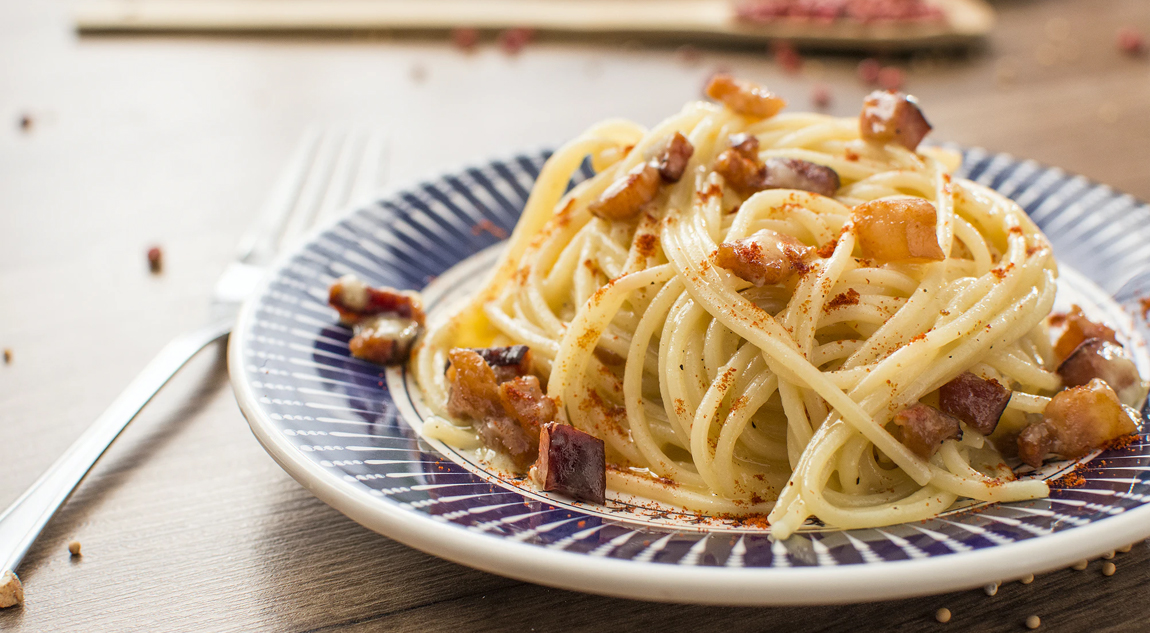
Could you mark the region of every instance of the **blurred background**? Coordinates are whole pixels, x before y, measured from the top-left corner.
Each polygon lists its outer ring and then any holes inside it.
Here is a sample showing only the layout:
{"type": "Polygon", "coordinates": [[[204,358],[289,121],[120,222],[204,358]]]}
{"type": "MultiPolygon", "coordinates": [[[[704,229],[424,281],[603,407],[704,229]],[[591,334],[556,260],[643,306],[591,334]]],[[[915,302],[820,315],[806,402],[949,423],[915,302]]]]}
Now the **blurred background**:
{"type": "MultiPolygon", "coordinates": [[[[792,109],[856,116],[863,96],[880,84],[916,94],[934,127],[932,139],[1011,153],[1096,179],[1144,200],[1150,199],[1150,3],[1142,0],[949,0],[926,4],[904,0],[718,2],[699,0],[389,2],[385,0],[39,0],[0,0],[0,344],[9,354],[0,372],[0,505],[4,508],[46,468],[173,335],[203,322],[212,284],[306,127],[318,125],[365,126],[381,131],[388,143],[381,167],[387,185],[405,184],[471,163],[562,143],[596,121],[621,116],[651,125],[698,96],[705,80],[720,69],[761,83],[788,99],[792,109]],[[150,273],[145,254],[153,246],[163,248],[163,273],[150,273]]],[[[341,584],[331,602],[305,600],[309,613],[269,606],[300,597],[283,583],[295,573],[346,573],[321,557],[295,558],[316,524],[347,537],[350,565],[384,565],[381,550],[428,570],[435,585],[464,574],[480,586],[511,582],[437,561],[365,532],[297,487],[253,441],[233,401],[218,354],[206,354],[181,375],[104,459],[26,561],[40,607],[0,613],[0,625],[50,631],[70,604],[70,618],[94,617],[112,602],[124,613],[158,618],[160,606],[178,599],[212,623],[259,628],[271,618],[288,628],[348,617],[369,587],[341,584]],[[68,537],[87,532],[86,544],[128,539],[133,546],[77,566],[56,559],[68,537]],[[221,460],[247,475],[239,480],[211,476],[221,460]],[[248,570],[224,580],[204,571],[210,568],[248,570]],[[287,545],[252,549],[271,535],[287,545]]]]}

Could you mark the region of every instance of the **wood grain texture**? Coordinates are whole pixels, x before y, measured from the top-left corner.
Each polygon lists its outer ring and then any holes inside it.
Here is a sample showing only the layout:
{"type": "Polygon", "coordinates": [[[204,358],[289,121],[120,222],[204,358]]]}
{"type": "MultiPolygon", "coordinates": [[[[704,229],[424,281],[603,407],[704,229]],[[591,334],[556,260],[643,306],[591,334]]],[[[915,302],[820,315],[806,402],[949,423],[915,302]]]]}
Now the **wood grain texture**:
{"type": "MultiPolygon", "coordinates": [[[[380,38],[78,38],[70,31],[65,1],[0,2],[0,272],[0,348],[12,348],[13,362],[0,367],[0,506],[6,506],[49,465],[169,338],[205,319],[210,288],[304,127],[313,123],[370,123],[384,128],[390,139],[389,181],[397,184],[512,151],[557,145],[598,119],[621,115],[652,124],[696,95],[703,78],[720,66],[769,85],[804,110],[816,82],[833,89],[832,112],[852,115],[866,90],[853,76],[857,57],[810,57],[801,75],[786,75],[764,54],[705,51],[697,62],[668,50],[615,42],[586,45],[541,42],[510,58],[487,44],[468,56],[439,41],[380,38]],[[165,273],[149,275],[144,250],[155,242],[165,249],[165,273]],[[26,132],[17,123],[26,114],[33,122],[26,132]]],[[[889,603],[812,608],[760,609],[664,605],[598,597],[525,584],[445,562],[367,531],[319,502],[278,468],[253,439],[234,403],[218,347],[203,352],[132,424],[49,527],[19,571],[28,590],[25,607],[0,611],[0,631],[248,631],[720,629],[809,631],[930,629],[939,606],[954,612],[948,631],[1018,631],[1029,614],[1042,616],[1042,631],[1140,630],[1149,616],[1150,547],[1117,556],[1118,574],[1103,578],[1097,561],[1085,572],[1063,571],[1003,587],[993,599],[975,591],[889,603]],[[85,555],[73,561],[65,548],[75,538],[85,555]]],[[[922,99],[938,138],[1005,151],[1066,168],[1150,200],[1150,61],[1123,58],[1114,47],[1116,29],[1130,23],[1150,33],[1150,5],[1137,0],[1002,0],[999,27],[987,49],[962,58],[909,58],[906,85],[922,99]]]]}

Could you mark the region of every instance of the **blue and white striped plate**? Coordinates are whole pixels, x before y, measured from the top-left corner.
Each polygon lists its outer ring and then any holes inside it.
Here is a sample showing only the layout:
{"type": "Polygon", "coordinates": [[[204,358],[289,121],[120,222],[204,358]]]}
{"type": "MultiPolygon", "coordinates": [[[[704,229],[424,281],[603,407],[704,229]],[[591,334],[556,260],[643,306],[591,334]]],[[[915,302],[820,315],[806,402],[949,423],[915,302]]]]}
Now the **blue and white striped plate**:
{"type": "MultiPolygon", "coordinates": [[[[1150,535],[1150,440],[1107,452],[1076,470],[1085,483],[1052,491],[1050,499],[962,508],[931,520],[876,529],[842,531],[811,526],[786,541],[773,541],[765,529],[652,510],[617,499],[604,508],[538,493],[476,461],[473,456],[421,438],[420,402],[404,369],[386,370],[348,356],[349,333],[325,304],[328,284],[349,271],[374,284],[423,290],[430,309],[467,291],[497,256],[497,234],[513,228],[547,152],[494,162],[391,194],[330,226],[277,264],[242,312],[230,343],[229,368],[239,403],[257,438],[291,475],[323,500],[365,526],[426,552],[499,574],[559,587],[640,599],[751,605],[811,604],[894,598],[973,587],[1062,567],[1150,535]]],[[[1140,343],[1133,348],[1143,375],[1150,375],[1138,298],[1150,293],[1150,206],[1081,177],[1004,155],[967,149],[962,175],[998,190],[1019,202],[1051,238],[1063,267],[1059,301],[1091,304],[1140,343]]],[[[1044,476],[1060,473],[1058,466],[1046,468],[1044,476]]],[[[578,179],[592,175],[586,166],[578,179]]]]}

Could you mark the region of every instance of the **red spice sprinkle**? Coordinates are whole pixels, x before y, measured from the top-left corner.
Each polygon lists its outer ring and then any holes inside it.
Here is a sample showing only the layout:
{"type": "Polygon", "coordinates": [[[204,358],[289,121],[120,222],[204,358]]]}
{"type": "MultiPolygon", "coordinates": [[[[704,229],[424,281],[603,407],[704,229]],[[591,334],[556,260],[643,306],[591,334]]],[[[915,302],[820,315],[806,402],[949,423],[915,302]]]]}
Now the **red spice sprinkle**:
{"type": "Polygon", "coordinates": [[[1132,27],[1123,27],[1118,31],[1117,38],[1117,45],[1120,51],[1124,54],[1133,57],[1139,56],[1145,53],[1147,49],[1145,38],[1142,33],[1132,27]]]}
{"type": "Polygon", "coordinates": [[[830,105],[832,98],[831,90],[826,85],[818,84],[812,88],[811,99],[813,105],[820,109],[825,109],[830,105]]]}
{"type": "Polygon", "coordinates": [[[826,308],[828,311],[842,306],[857,305],[860,300],[860,295],[857,290],[852,288],[838,295],[831,299],[826,308]]]}
{"type": "Polygon", "coordinates": [[[887,90],[901,90],[905,82],[905,74],[903,70],[897,67],[892,66],[888,66],[881,69],[878,76],[878,84],[883,88],[887,90]]]}
{"type": "Polygon", "coordinates": [[[478,43],[479,39],[479,32],[476,28],[463,27],[452,30],[451,34],[452,44],[457,48],[466,52],[472,51],[478,43]]]}
{"type": "Polygon", "coordinates": [[[772,43],[771,50],[774,56],[776,63],[788,74],[792,75],[797,74],[801,71],[803,63],[803,59],[793,45],[789,41],[782,40],[772,43]]]}
{"type": "Polygon", "coordinates": [[[818,248],[816,252],[821,258],[830,258],[837,247],[838,240],[837,238],[827,242],[818,248]]]}
{"type": "Polygon", "coordinates": [[[487,219],[484,219],[472,226],[471,233],[476,236],[477,236],[485,231],[500,240],[508,238],[508,234],[506,230],[487,219]]]}
{"type": "Polygon", "coordinates": [[[150,272],[154,274],[159,274],[162,270],[163,266],[162,257],[162,251],[159,246],[152,246],[147,252],[147,258],[150,272]]]}
{"type": "Polygon", "coordinates": [[[688,44],[679,47],[676,51],[678,59],[683,63],[692,65],[701,61],[702,57],[701,51],[693,45],[688,44]]]}
{"type": "Polygon", "coordinates": [[[500,33],[498,37],[500,48],[506,53],[512,55],[518,54],[526,45],[534,39],[535,35],[534,29],[517,27],[505,30],[500,33]]]}
{"type": "Polygon", "coordinates": [[[866,58],[859,62],[857,69],[857,73],[860,80],[864,83],[870,85],[878,84],[880,73],[882,69],[882,65],[877,59],[871,58],[866,58]]]}

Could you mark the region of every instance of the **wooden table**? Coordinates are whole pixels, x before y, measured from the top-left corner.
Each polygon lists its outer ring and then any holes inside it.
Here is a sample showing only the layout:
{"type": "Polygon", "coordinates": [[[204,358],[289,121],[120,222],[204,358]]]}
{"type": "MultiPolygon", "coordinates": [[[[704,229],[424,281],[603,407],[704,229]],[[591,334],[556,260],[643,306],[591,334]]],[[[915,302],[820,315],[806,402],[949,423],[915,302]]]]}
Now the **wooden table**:
{"type": "MultiPolygon", "coordinates": [[[[832,87],[834,113],[853,114],[866,90],[853,76],[858,57],[810,57],[801,75],[786,75],[762,52],[705,51],[697,61],[676,51],[617,43],[538,42],[510,58],[488,43],[469,56],[440,41],[384,39],[237,39],[202,37],[77,38],[70,30],[64,1],[6,2],[0,32],[0,259],[0,347],[12,348],[12,363],[0,368],[0,507],[7,505],[48,466],[171,336],[202,321],[212,283],[304,127],[315,122],[377,124],[390,136],[390,181],[401,182],[513,150],[556,145],[598,119],[622,115],[652,124],[696,95],[703,78],[719,66],[766,83],[805,109],[815,82],[832,87]],[[163,275],[149,275],[144,251],[155,242],[166,250],[163,275]]],[[[369,532],[318,501],[277,467],[252,437],[234,402],[219,346],[202,353],[154,402],[107,454],[37,543],[21,568],[28,603],[0,612],[0,629],[20,631],[560,629],[915,630],[935,628],[934,612],[944,606],[955,614],[946,630],[1020,631],[1027,615],[1041,615],[1044,630],[1136,630],[1149,618],[1150,547],[1117,556],[1117,575],[1102,577],[1100,563],[1002,587],[994,598],[979,590],[887,603],[810,608],[724,608],[657,604],[599,597],[526,584],[448,563],[369,532]],[[74,538],[83,545],[83,557],[71,559],[65,545],[74,538]]],[[[920,96],[940,138],[1000,150],[1065,167],[1150,200],[1150,61],[1125,59],[1115,49],[1115,30],[1131,23],[1150,33],[1150,4],[1101,0],[1002,0],[999,29],[987,48],[962,57],[907,59],[909,89],[920,96]]]]}

